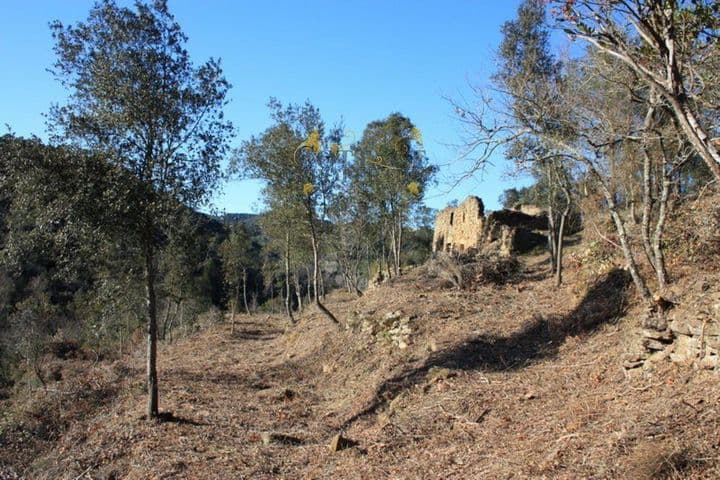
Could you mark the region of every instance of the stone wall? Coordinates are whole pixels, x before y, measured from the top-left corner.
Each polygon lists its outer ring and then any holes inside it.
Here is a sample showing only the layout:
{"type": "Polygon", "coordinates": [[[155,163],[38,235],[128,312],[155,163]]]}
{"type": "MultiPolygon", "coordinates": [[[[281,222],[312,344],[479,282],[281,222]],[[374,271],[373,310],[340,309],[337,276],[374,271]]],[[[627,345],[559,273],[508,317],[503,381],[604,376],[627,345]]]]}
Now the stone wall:
{"type": "Polygon", "coordinates": [[[456,207],[447,207],[437,214],[433,242],[433,251],[452,252],[461,253],[470,250],[479,251],[492,250],[508,256],[511,252],[524,253],[537,246],[545,243],[545,236],[537,232],[547,230],[547,218],[538,207],[525,206],[527,211],[539,211],[542,215],[532,215],[519,210],[501,210],[484,215],[484,206],[482,200],[475,196],[469,196],[456,207]]]}
{"type": "Polygon", "coordinates": [[[716,370],[720,364],[720,293],[705,295],[698,295],[699,299],[686,299],[690,305],[667,314],[650,311],[642,323],[642,353],[635,357],[631,357],[625,365],[627,369],[639,366],[651,367],[653,363],[665,360],[675,363],[716,370]]]}
{"type": "Polygon", "coordinates": [[[458,252],[480,248],[484,223],[484,206],[482,200],[475,196],[469,196],[456,207],[447,207],[438,213],[435,222],[435,228],[433,240],[433,251],[458,252]]]}

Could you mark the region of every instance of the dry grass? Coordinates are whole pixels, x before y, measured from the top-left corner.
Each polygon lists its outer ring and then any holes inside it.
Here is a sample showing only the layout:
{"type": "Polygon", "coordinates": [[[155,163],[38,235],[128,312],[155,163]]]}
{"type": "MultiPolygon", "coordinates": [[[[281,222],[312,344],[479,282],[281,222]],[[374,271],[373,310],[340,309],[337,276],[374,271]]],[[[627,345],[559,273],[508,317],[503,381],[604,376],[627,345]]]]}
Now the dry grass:
{"type": "Polygon", "coordinates": [[[411,345],[403,351],[376,337],[337,328],[316,312],[307,312],[292,329],[281,316],[242,316],[233,337],[227,325],[217,325],[160,350],[160,389],[163,420],[152,424],[143,420],[142,353],[114,365],[90,364],[67,373],[54,387],[69,390],[75,377],[86,379],[75,388],[115,386],[111,400],[77,414],[48,443],[24,450],[41,454],[36,457],[3,455],[2,462],[29,478],[203,478],[302,478],[395,479],[450,478],[464,479],[535,478],[571,479],[586,478],[719,478],[718,374],[679,368],[667,362],[627,372],[622,368],[623,355],[635,340],[641,308],[633,304],[624,273],[614,270],[577,295],[572,286],[580,269],[567,270],[567,287],[552,289],[542,257],[529,257],[522,281],[505,285],[487,284],[469,292],[439,288],[416,270],[357,299],[343,294],[332,295],[327,305],[342,321],[356,311],[374,317],[398,310],[412,319],[411,345]],[[327,444],[339,431],[359,445],[331,454],[327,444]],[[283,434],[295,440],[263,443],[263,431],[283,434]]]}

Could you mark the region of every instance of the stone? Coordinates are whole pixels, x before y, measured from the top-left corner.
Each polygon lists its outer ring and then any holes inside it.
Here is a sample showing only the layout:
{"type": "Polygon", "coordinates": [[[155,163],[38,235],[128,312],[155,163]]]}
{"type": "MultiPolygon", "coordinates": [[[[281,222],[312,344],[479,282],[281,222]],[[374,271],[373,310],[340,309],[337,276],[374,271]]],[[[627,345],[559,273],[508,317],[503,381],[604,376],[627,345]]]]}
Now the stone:
{"type": "Polygon", "coordinates": [[[700,352],[699,343],[699,339],[697,338],[685,335],[681,335],[676,338],[674,349],[674,353],[675,355],[685,359],[692,359],[697,358],[700,352]]]}
{"type": "Polygon", "coordinates": [[[291,435],[281,433],[273,432],[263,432],[261,435],[262,444],[268,446],[274,444],[296,445],[300,445],[304,443],[302,439],[291,435]]]}
{"type": "Polygon", "coordinates": [[[532,400],[538,398],[537,394],[536,393],[532,391],[528,391],[528,392],[524,394],[522,398],[525,400],[532,400]]]}
{"type": "Polygon", "coordinates": [[[336,434],[331,441],[329,445],[329,450],[334,453],[349,448],[351,448],[357,445],[357,442],[354,441],[345,437],[340,434],[336,434]]]}
{"type": "Polygon", "coordinates": [[[428,350],[431,352],[437,352],[439,349],[437,344],[435,340],[434,339],[430,339],[428,342],[428,350]]]}
{"type": "Polygon", "coordinates": [[[668,322],[664,315],[650,313],[643,319],[642,326],[646,329],[660,331],[665,331],[668,327],[668,322]]]}
{"type": "Polygon", "coordinates": [[[623,367],[628,370],[638,368],[642,366],[643,366],[644,362],[641,360],[635,360],[633,361],[627,360],[623,363],[623,367]]]}
{"type": "Polygon", "coordinates": [[[669,329],[673,332],[678,335],[692,335],[693,333],[689,325],[684,321],[679,320],[675,320],[669,323],[669,329]]]}
{"type": "Polygon", "coordinates": [[[713,369],[717,368],[719,359],[718,355],[706,355],[701,359],[700,363],[700,367],[704,369],[713,369]]]}
{"type": "Polygon", "coordinates": [[[643,337],[656,340],[668,342],[673,340],[673,334],[671,330],[665,330],[661,331],[655,330],[643,329],[642,333],[643,337]]]}
{"type": "Polygon", "coordinates": [[[686,365],[690,363],[690,360],[686,356],[675,353],[671,353],[669,356],[670,361],[674,363],[679,364],[686,365]]]}
{"type": "Polygon", "coordinates": [[[656,351],[651,354],[650,354],[646,360],[646,363],[656,363],[661,362],[667,360],[668,356],[668,352],[664,351],[656,351]]]}
{"type": "Polygon", "coordinates": [[[647,338],[643,340],[643,345],[646,349],[650,350],[659,351],[663,350],[666,346],[666,344],[660,341],[648,338],[647,338]]]}

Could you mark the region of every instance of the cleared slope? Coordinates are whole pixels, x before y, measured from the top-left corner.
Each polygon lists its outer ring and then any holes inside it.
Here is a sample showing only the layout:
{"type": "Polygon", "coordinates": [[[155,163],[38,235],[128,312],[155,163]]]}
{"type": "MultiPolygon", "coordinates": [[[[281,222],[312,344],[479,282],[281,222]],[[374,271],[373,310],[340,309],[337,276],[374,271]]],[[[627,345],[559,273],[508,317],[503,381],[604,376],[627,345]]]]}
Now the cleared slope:
{"type": "Polygon", "coordinates": [[[713,371],[696,371],[664,362],[627,372],[621,365],[630,344],[636,341],[639,311],[632,305],[624,273],[616,270],[587,286],[571,268],[567,275],[567,287],[554,291],[541,258],[528,258],[525,274],[514,284],[483,286],[472,292],[441,289],[417,270],[358,299],[339,293],[328,299],[328,306],[343,320],[359,317],[377,320],[399,310],[411,330],[406,349],[397,348],[382,334],[337,329],[321,316],[308,311],[293,328],[281,316],[243,316],[234,336],[221,324],[160,350],[161,410],[167,413],[163,422],[152,425],[143,420],[142,355],[104,367],[110,374],[96,380],[99,387],[111,383],[119,392],[104,405],[76,419],[44,455],[34,460],[26,472],[29,478],[676,478],[719,478],[718,377],[713,371]],[[359,445],[333,454],[327,447],[332,437],[339,431],[359,445]],[[276,434],[264,444],[263,432],[276,434]]]}

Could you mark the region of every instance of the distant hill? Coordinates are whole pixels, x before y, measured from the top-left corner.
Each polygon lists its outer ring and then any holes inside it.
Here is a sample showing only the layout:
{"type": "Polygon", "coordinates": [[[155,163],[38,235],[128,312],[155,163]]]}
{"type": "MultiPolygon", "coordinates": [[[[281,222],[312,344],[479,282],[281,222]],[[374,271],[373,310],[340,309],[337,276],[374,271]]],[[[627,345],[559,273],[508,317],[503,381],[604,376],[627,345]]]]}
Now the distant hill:
{"type": "Polygon", "coordinates": [[[250,213],[225,213],[225,214],[214,217],[226,224],[231,224],[244,223],[250,225],[256,225],[259,217],[259,215],[250,213]]]}

